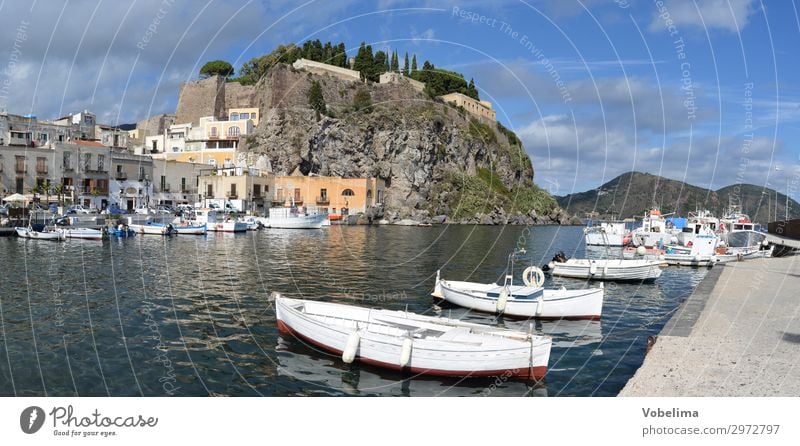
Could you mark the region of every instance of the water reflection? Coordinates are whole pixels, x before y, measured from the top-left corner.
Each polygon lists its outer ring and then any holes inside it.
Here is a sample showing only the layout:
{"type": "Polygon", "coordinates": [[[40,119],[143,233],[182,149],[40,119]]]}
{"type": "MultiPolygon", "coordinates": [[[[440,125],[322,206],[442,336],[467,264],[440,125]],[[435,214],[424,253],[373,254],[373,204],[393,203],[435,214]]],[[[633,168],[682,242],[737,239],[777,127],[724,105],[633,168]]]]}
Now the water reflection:
{"type": "MultiPolygon", "coordinates": [[[[289,296],[447,316],[551,335],[554,341],[546,383],[532,389],[528,383],[501,383],[492,395],[615,395],[642,362],[647,336],[658,332],[668,316],[702,278],[706,270],[670,268],[653,284],[607,284],[602,321],[512,321],[435,303],[430,296],[437,270],[452,280],[495,281],[504,275],[510,250],[524,245],[529,255],[525,262],[541,266],[559,249],[573,256],[585,255],[580,228],[542,227],[538,228],[443,226],[429,228],[336,226],[318,231],[262,231],[243,234],[210,234],[204,237],[137,237],[99,242],[70,240],[58,244],[7,238],[0,239],[0,254],[5,272],[0,275],[0,395],[126,395],[297,395],[302,394],[437,395],[479,395],[493,382],[415,378],[342,363],[335,357],[304,350],[302,344],[287,339],[288,350],[276,349],[278,334],[269,293],[277,290],[289,296]]],[[[545,286],[576,288],[591,286],[586,280],[548,279],[545,286]]]]}

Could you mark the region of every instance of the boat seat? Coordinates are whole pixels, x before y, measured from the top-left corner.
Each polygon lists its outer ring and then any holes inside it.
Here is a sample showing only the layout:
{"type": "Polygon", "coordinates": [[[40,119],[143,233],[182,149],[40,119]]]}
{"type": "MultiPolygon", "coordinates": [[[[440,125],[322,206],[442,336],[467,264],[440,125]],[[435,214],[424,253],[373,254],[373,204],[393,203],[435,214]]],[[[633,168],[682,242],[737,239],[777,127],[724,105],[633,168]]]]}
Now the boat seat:
{"type": "Polygon", "coordinates": [[[465,327],[455,327],[455,328],[448,330],[440,335],[438,338],[439,340],[458,341],[461,336],[467,335],[471,333],[471,328],[465,327]]]}

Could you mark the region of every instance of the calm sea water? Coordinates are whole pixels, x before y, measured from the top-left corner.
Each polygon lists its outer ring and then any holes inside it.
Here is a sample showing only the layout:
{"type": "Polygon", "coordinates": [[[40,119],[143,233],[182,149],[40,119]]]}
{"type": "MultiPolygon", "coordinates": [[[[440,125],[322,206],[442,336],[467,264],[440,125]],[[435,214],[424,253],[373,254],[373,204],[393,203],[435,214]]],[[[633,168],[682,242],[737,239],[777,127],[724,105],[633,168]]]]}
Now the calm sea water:
{"type": "MultiPolygon", "coordinates": [[[[671,313],[705,275],[704,269],[670,268],[653,284],[608,284],[602,321],[534,322],[534,331],[551,335],[554,341],[547,378],[538,384],[498,379],[437,379],[414,377],[365,366],[343,364],[339,358],[278,334],[269,294],[276,290],[288,296],[443,315],[528,330],[528,322],[511,322],[453,307],[436,308],[430,296],[437,268],[444,278],[484,282],[498,280],[506,269],[508,253],[516,246],[525,246],[530,258],[518,265],[516,274],[530,262],[544,265],[558,249],[572,256],[586,255],[580,227],[486,227],[444,226],[425,228],[335,226],[317,231],[267,230],[242,234],[213,234],[203,237],[182,236],[170,238],[148,236],[99,242],[70,240],[58,243],[0,237],[0,395],[47,396],[358,395],[429,396],[491,395],[496,396],[615,396],[643,361],[647,336],[658,333],[671,313]]],[[[586,287],[584,280],[548,280],[546,286],[586,287]]]]}

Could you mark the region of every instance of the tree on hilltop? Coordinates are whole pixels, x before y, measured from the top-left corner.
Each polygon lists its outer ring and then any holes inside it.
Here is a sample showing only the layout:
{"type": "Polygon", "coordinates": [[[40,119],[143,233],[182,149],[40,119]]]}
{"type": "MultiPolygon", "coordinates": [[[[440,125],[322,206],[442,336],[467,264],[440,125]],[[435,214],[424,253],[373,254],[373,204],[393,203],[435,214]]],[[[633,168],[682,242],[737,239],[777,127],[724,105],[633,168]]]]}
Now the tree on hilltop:
{"type": "Polygon", "coordinates": [[[226,61],[220,60],[215,60],[206,63],[200,70],[199,73],[202,78],[207,78],[215,75],[219,75],[225,78],[231,77],[235,73],[234,69],[232,65],[226,61]]]}

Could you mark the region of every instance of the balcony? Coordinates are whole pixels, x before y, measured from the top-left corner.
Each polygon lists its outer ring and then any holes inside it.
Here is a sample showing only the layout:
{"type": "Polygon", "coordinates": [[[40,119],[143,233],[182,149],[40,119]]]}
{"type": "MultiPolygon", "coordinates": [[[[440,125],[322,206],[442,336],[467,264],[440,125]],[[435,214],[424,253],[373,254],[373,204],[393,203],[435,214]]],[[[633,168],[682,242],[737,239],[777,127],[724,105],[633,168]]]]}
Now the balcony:
{"type": "Polygon", "coordinates": [[[316,203],[319,204],[329,204],[330,202],[330,200],[328,196],[320,196],[316,197],[316,203]]]}
{"type": "Polygon", "coordinates": [[[162,192],[170,192],[171,187],[169,183],[164,183],[166,184],[162,184],[160,188],[162,192]]]}
{"type": "Polygon", "coordinates": [[[74,171],[74,169],[71,165],[67,164],[66,163],[63,167],[63,171],[68,172],[74,171]]]}
{"type": "Polygon", "coordinates": [[[27,166],[23,166],[17,165],[15,167],[15,172],[18,174],[26,174],[27,172],[27,166]]]}
{"type": "Polygon", "coordinates": [[[126,173],[124,172],[117,172],[115,175],[115,179],[118,181],[126,181],[128,177],[126,173]]]}
{"type": "Polygon", "coordinates": [[[37,174],[40,175],[46,175],[48,174],[48,170],[46,166],[42,167],[43,166],[37,166],[36,171],[37,174]]]}
{"type": "Polygon", "coordinates": [[[227,194],[226,192],[226,198],[235,200],[236,198],[237,200],[238,196],[237,194],[228,192],[227,194]]]}

